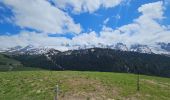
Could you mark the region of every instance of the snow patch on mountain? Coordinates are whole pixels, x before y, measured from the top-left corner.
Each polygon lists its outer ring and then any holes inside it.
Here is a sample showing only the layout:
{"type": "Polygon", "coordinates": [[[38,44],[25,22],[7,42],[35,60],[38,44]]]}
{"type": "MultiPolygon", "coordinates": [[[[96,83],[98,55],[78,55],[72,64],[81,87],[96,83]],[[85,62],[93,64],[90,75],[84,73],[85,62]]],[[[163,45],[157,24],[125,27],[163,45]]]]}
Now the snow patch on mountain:
{"type": "Polygon", "coordinates": [[[146,53],[150,54],[153,53],[151,49],[146,45],[134,44],[136,45],[132,45],[130,49],[130,51],[132,51],[142,53],[146,53]]]}
{"type": "Polygon", "coordinates": [[[169,52],[170,47],[170,43],[159,43],[152,45],[146,45],[138,44],[134,44],[129,47],[127,47],[127,45],[122,43],[118,43],[109,45],[105,45],[101,43],[96,44],[98,45],[69,45],[69,44],[61,46],[44,46],[46,47],[41,46],[37,46],[29,45],[25,47],[17,46],[12,48],[8,48],[3,50],[1,48],[0,52],[4,52],[16,54],[28,54],[32,55],[37,54],[46,54],[50,53],[52,55],[59,54],[57,53],[62,52],[66,54],[64,55],[69,55],[71,54],[73,50],[78,50],[94,48],[106,48],[118,50],[123,51],[129,51],[143,53],[151,54],[152,53],[157,54],[161,54],[170,55],[170,50],[169,52]]]}

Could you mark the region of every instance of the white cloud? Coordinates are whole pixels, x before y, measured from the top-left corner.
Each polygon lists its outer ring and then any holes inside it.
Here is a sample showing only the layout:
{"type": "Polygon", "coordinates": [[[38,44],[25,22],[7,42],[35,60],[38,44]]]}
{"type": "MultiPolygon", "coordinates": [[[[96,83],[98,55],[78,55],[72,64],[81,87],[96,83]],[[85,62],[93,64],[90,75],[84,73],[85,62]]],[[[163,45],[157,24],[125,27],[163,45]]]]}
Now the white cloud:
{"type": "Polygon", "coordinates": [[[11,7],[14,14],[14,19],[15,23],[21,27],[25,27],[35,29],[39,31],[45,32],[48,33],[59,33],[61,34],[69,32],[75,33],[79,33],[81,32],[81,28],[80,24],[75,24],[74,20],[66,13],[62,11],[56,7],[51,5],[48,1],[44,0],[3,0],[2,2],[7,5],[11,7]]]}
{"type": "Polygon", "coordinates": [[[61,44],[65,43],[69,43],[70,41],[69,39],[62,37],[49,37],[47,34],[43,33],[30,32],[26,31],[23,31],[19,33],[20,34],[9,36],[0,36],[0,40],[1,40],[0,44],[0,48],[7,48],[16,46],[20,45],[21,46],[26,46],[32,44],[30,45],[39,46],[61,46],[61,44]]]}
{"type": "Polygon", "coordinates": [[[121,0],[52,0],[50,1],[54,1],[57,6],[62,9],[70,9],[69,6],[71,6],[71,9],[72,7],[74,13],[90,12],[90,13],[94,12],[100,8],[101,7],[107,8],[114,7],[118,5],[123,1],[121,0]]]}
{"type": "MultiPolygon", "coordinates": [[[[75,37],[76,42],[78,43],[89,44],[89,43],[94,44],[101,43],[109,45],[109,44],[113,44],[118,42],[122,42],[127,44],[128,45],[134,44],[136,43],[147,44],[149,45],[154,44],[157,42],[166,42],[166,43],[170,42],[170,32],[168,29],[168,27],[161,25],[158,20],[162,20],[164,18],[163,13],[164,9],[163,4],[163,2],[159,1],[160,2],[151,3],[142,5],[138,10],[141,14],[138,18],[133,21],[133,23],[126,25],[124,25],[115,30],[109,27],[104,26],[101,32],[100,31],[100,36],[97,36],[95,32],[92,32],[88,34],[81,35],[77,37],[75,37]]],[[[107,19],[103,22],[107,22],[108,19],[107,19]]]]}
{"type": "Polygon", "coordinates": [[[106,18],[103,23],[104,25],[107,24],[110,19],[108,18],[106,18]]]}
{"type": "Polygon", "coordinates": [[[142,17],[146,17],[152,19],[162,19],[163,17],[163,11],[164,7],[163,6],[163,2],[161,1],[157,1],[159,2],[145,4],[143,5],[139,8],[138,7],[138,11],[142,13],[142,17]]]}
{"type": "Polygon", "coordinates": [[[145,44],[152,44],[156,42],[170,42],[170,31],[168,31],[166,27],[158,23],[158,20],[162,20],[164,18],[163,13],[164,9],[163,4],[163,2],[159,1],[158,2],[146,4],[142,5],[138,10],[141,14],[142,15],[138,17],[140,18],[135,19],[133,23],[120,27],[116,30],[114,30],[111,28],[104,27],[102,33],[101,31],[101,36],[107,40],[109,40],[113,42],[122,42],[128,44],[140,43],[145,44]]]}
{"type": "Polygon", "coordinates": [[[71,39],[63,37],[49,37],[48,34],[43,33],[39,33],[26,31],[23,31],[16,35],[8,35],[0,36],[0,41],[1,39],[0,45],[0,49],[14,47],[19,45],[24,47],[28,45],[32,45],[36,47],[42,47],[40,46],[47,47],[52,47],[57,49],[60,50],[64,51],[70,49],[67,47],[65,47],[67,43],[68,44],[71,46],[76,45],[95,45],[100,42],[100,38],[98,38],[97,34],[94,32],[93,31],[89,33],[83,33],[71,39]]]}
{"type": "Polygon", "coordinates": [[[85,45],[95,45],[99,42],[99,38],[95,32],[93,30],[92,32],[86,33],[84,33],[78,36],[73,38],[72,41],[71,45],[72,44],[85,45]]]}

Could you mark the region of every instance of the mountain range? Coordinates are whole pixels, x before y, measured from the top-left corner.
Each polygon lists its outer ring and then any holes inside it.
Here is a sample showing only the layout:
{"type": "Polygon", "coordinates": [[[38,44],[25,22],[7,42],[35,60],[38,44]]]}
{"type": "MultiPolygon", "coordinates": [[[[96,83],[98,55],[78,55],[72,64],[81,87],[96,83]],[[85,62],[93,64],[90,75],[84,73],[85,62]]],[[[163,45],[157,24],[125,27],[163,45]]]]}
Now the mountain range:
{"type": "Polygon", "coordinates": [[[16,46],[16,47],[9,48],[2,50],[0,50],[0,52],[3,52],[15,54],[28,54],[32,55],[37,54],[44,54],[50,51],[51,50],[57,50],[63,52],[63,51],[72,50],[77,50],[93,48],[105,48],[117,50],[124,51],[129,51],[143,53],[152,54],[153,52],[153,54],[170,55],[170,43],[158,43],[155,45],[146,45],[138,44],[134,44],[130,46],[126,46],[128,45],[122,43],[118,43],[110,45],[105,45],[100,43],[96,45],[74,45],[70,46],[69,44],[61,44],[63,45],[59,47],[47,46],[37,46],[29,45],[24,47],[20,46],[16,46]]]}
{"type": "Polygon", "coordinates": [[[51,70],[71,70],[92,71],[117,72],[135,73],[139,73],[143,74],[161,76],[166,77],[170,77],[170,54],[169,47],[170,49],[170,44],[162,43],[158,43],[155,47],[144,45],[137,44],[129,47],[122,43],[118,43],[114,45],[108,45],[98,44],[97,46],[93,45],[82,45],[84,46],[76,45],[72,46],[68,45],[62,45],[68,48],[66,49],[68,50],[62,51],[56,48],[50,47],[37,47],[30,45],[29,45],[25,47],[18,46],[4,50],[1,50],[2,54],[4,54],[11,59],[13,59],[19,61],[24,66],[28,67],[41,68],[51,70]]]}

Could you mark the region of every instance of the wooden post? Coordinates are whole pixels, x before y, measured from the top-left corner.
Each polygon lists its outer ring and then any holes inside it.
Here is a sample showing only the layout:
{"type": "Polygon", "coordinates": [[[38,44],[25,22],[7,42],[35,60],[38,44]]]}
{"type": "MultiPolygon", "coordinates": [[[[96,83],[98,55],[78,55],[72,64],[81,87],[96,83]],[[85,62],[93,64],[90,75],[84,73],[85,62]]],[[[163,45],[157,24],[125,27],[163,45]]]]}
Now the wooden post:
{"type": "Polygon", "coordinates": [[[137,91],[140,91],[140,87],[139,78],[139,73],[138,71],[137,80],[137,91]]]}
{"type": "Polygon", "coordinates": [[[58,99],[59,93],[59,87],[60,86],[56,85],[55,90],[55,95],[54,100],[60,100],[58,99]]]}

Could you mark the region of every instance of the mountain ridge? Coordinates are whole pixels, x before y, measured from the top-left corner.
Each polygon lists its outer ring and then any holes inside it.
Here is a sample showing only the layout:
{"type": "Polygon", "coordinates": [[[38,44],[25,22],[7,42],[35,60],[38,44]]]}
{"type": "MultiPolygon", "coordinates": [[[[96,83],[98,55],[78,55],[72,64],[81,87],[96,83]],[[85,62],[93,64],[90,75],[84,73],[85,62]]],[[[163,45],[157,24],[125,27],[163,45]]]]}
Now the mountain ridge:
{"type": "Polygon", "coordinates": [[[105,48],[92,48],[88,49],[72,50],[62,52],[53,50],[49,52],[44,54],[32,55],[27,54],[15,55],[9,55],[13,58],[21,62],[25,66],[36,67],[45,69],[56,70],[67,70],[86,71],[94,71],[113,72],[117,72],[136,73],[140,72],[138,73],[149,75],[153,75],[166,77],[170,77],[170,57],[162,55],[154,54],[141,53],[130,51],[123,51],[105,48]]]}
{"type": "Polygon", "coordinates": [[[157,45],[153,46],[144,45],[140,44],[134,44],[128,47],[126,44],[121,43],[117,43],[113,45],[114,44],[110,45],[105,45],[100,43],[100,44],[96,45],[98,46],[92,45],[76,45],[70,46],[69,44],[65,44],[65,46],[63,43],[63,47],[59,47],[59,48],[51,46],[37,46],[29,45],[24,47],[18,46],[10,48],[8,48],[5,50],[0,50],[2,52],[14,54],[28,54],[32,55],[37,54],[43,54],[47,53],[53,50],[58,52],[55,53],[62,52],[63,52],[71,50],[80,50],[94,48],[105,48],[117,50],[124,51],[129,51],[143,53],[151,54],[154,53],[152,54],[168,55],[169,57],[170,53],[170,43],[157,43],[157,45]]]}

